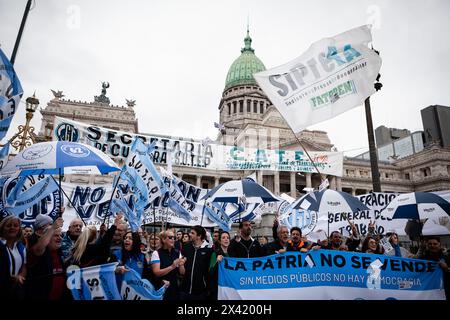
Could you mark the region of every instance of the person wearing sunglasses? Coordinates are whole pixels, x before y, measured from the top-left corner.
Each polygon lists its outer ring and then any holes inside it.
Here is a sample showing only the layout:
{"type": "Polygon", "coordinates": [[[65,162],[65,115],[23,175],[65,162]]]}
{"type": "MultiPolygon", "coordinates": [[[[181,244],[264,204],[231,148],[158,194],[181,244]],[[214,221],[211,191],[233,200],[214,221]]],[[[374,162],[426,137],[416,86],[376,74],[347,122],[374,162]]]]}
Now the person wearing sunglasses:
{"type": "Polygon", "coordinates": [[[186,260],[177,249],[174,248],[175,238],[174,234],[172,230],[168,230],[160,232],[161,246],[162,247],[152,253],[151,262],[152,270],[155,277],[155,287],[160,287],[165,280],[171,282],[165,293],[163,300],[179,300],[180,289],[177,281],[178,275],[184,275],[185,271],[184,264],[186,260]]]}

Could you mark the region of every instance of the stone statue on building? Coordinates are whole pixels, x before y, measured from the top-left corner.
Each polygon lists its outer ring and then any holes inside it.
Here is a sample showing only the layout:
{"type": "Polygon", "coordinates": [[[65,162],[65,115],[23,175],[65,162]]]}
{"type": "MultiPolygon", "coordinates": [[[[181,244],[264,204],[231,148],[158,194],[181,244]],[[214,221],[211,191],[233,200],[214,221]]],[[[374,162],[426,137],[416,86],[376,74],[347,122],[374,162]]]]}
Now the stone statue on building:
{"type": "Polygon", "coordinates": [[[133,108],[135,106],[136,100],[130,100],[126,99],[126,103],[129,108],[133,108]]]}
{"type": "Polygon", "coordinates": [[[109,99],[106,95],[106,89],[110,87],[109,82],[102,82],[102,88],[101,95],[99,96],[95,96],[94,98],[95,102],[108,104],[108,105],[110,104],[110,100],[109,99]]]}
{"type": "Polygon", "coordinates": [[[61,98],[65,96],[64,94],[63,96],[63,91],[57,90],[59,91],[52,90],[51,88],[51,90],[53,94],[55,99],[59,100],[61,98]]]}

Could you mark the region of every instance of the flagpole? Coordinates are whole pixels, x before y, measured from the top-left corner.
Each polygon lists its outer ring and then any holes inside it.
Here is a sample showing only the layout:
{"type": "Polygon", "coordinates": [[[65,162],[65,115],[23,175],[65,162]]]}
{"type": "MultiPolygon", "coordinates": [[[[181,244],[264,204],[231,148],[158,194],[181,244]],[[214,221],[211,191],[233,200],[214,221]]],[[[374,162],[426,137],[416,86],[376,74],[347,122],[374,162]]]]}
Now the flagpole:
{"type": "MultiPolygon", "coordinates": [[[[65,195],[69,202],[75,210],[78,215],[86,227],[86,225],[87,225],[83,218],[82,217],[74,204],[65,192],[61,187],[60,185],[60,198],[61,196],[61,192],[65,195]]],[[[54,175],[50,175],[55,182],[56,183],[57,183],[54,177],[52,176],[54,175]]]]}
{"type": "Polygon", "coordinates": [[[59,168],[59,190],[60,202],[59,215],[61,218],[62,214],[62,204],[63,200],[62,193],[62,175],[61,168],[59,168]]]}
{"type": "Polygon", "coordinates": [[[108,212],[105,215],[103,222],[103,224],[105,223],[106,219],[109,215],[110,211],[110,207],[112,199],[114,195],[116,189],[120,180],[120,172],[117,180],[114,186],[109,202],[108,212]]]}
{"type": "Polygon", "coordinates": [[[14,64],[18,49],[20,43],[24,28],[32,2],[32,0],[28,0],[26,6],[21,23],[17,37],[15,43],[11,57],[10,61],[13,66],[14,64]]]}

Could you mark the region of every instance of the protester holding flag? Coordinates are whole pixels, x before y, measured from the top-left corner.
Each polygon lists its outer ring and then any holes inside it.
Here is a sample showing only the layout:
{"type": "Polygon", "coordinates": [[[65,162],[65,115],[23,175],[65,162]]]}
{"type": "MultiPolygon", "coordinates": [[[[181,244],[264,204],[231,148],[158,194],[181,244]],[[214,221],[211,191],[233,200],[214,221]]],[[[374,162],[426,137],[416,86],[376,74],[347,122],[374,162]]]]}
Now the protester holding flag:
{"type": "Polygon", "coordinates": [[[169,281],[170,284],[164,296],[164,300],[179,300],[180,289],[178,284],[177,277],[178,274],[183,275],[185,274],[185,266],[186,259],[182,257],[181,253],[174,248],[175,237],[173,231],[169,230],[160,232],[160,236],[162,247],[153,252],[151,259],[151,264],[153,273],[156,278],[154,284],[156,287],[160,287],[164,281],[169,281]]]}
{"type": "Polygon", "coordinates": [[[217,300],[218,288],[218,265],[222,260],[224,256],[229,258],[228,249],[230,242],[230,234],[226,231],[222,231],[219,236],[218,245],[215,245],[214,250],[211,255],[210,263],[209,268],[209,295],[212,300],[217,300]]]}
{"type": "Polygon", "coordinates": [[[392,256],[402,257],[406,258],[410,258],[414,255],[410,252],[399,244],[398,234],[393,232],[394,233],[388,233],[387,235],[389,244],[391,245],[392,249],[393,250],[385,250],[385,255],[392,256]]]}
{"type": "Polygon", "coordinates": [[[26,278],[26,249],[21,240],[22,236],[22,231],[20,227],[21,221],[17,216],[6,216],[0,223],[0,264],[2,265],[0,268],[0,297],[4,299],[13,300],[24,298],[24,282],[26,278]]]}
{"type": "Polygon", "coordinates": [[[71,295],[66,286],[66,274],[62,256],[61,246],[62,240],[61,233],[61,229],[63,225],[63,219],[59,216],[51,225],[47,225],[43,231],[39,227],[41,221],[37,219],[37,225],[38,241],[27,252],[27,268],[26,293],[26,298],[32,300],[62,300],[71,299],[71,295]]]}
{"type": "MultiPolygon", "coordinates": [[[[117,279],[117,284],[120,291],[122,281],[123,279],[122,275],[127,272],[131,269],[135,271],[140,277],[144,279],[153,280],[151,267],[150,264],[150,256],[141,252],[141,238],[139,234],[135,232],[128,231],[124,237],[123,246],[121,250],[117,250],[113,255],[110,260],[120,262],[116,269],[117,279]]],[[[168,281],[163,283],[169,285],[168,281]]]]}
{"type": "Polygon", "coordinates": [[[208,271],[212,250],[206,240],[206,231],[201,225],[197,225],[191,228],[190,235],[191,243],[187,244],[183,251],[184,256],[186,257],[185,270],[185,275],[182,282],[182,291],[179,297],[183,300],[205,300],[207,296],[207,291],[208,271]]]}
{"type": "Polygon", "coordinates": [[[74,264],[84,268],[91,266],[103,264],[107,262],[110,255],[110,248],[113,237],[119,224],[122,223],[122,215],[117,214],[114,221],[114,225],[110,227],[102,238],[97,238],[97,229],[93,226],[86,227],[75,243],[72,256],[68,258],[67,264],[74,264]]]}

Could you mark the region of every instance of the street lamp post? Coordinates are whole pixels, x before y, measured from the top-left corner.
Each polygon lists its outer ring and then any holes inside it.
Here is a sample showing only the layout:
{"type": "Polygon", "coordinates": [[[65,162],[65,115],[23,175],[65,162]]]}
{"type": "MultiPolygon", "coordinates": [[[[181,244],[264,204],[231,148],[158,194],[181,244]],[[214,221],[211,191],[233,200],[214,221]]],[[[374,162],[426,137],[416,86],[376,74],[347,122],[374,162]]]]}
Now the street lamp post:
{"type": "Polygon", "coordinates": [[[19,125],[18,128],[19,131],[11,138],[11,144],[14,148],[20,152],[25,148],[36,142],[36,135],[34,132],[35,128],[32,126],[30,126],[30,122],[33,117],[35,111],[36,111],[39,104],[39,100],[35,97],[34,93],[33,96],[26,99],[26,121],[25,125],[19,125]]]}

